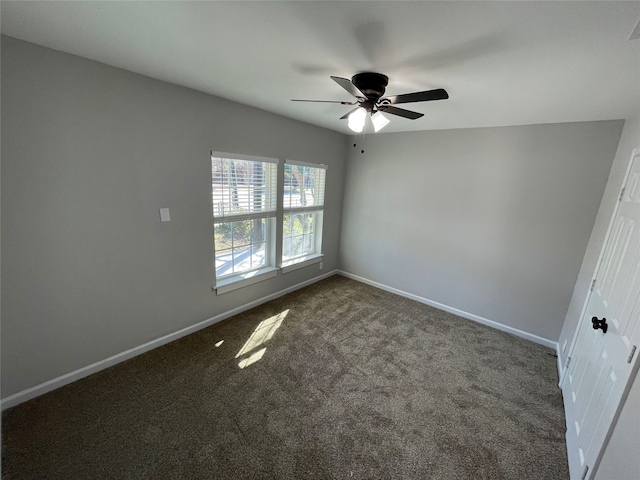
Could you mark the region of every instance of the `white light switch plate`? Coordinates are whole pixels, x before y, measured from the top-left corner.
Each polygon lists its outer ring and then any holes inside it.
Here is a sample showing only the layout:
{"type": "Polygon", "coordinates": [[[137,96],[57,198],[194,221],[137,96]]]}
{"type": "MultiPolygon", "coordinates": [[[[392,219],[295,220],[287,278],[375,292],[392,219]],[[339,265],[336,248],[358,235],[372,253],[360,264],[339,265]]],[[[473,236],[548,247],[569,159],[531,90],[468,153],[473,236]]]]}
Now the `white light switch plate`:
{"type": "Polygon", "coordinates": [[[161,222],[169,222],[170,220],[170,213],[169,208],[161,208],[160,211],[160,216],[161,222]]]}

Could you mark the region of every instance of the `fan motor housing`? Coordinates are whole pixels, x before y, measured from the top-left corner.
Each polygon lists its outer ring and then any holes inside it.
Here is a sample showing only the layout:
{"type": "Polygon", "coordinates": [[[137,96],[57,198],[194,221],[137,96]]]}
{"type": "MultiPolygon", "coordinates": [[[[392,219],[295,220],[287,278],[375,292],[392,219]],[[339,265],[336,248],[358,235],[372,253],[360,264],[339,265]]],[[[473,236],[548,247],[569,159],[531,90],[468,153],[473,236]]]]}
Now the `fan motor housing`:
{"type": "Polygon", "coordinates": [[[386,86],[388,85],[388,76],[379,73],[369,72],[363,72],[357,74],[352,77],[351,81],[360,91],[366,95],[368,99],[376,101],[384,94],[386,86]]]}

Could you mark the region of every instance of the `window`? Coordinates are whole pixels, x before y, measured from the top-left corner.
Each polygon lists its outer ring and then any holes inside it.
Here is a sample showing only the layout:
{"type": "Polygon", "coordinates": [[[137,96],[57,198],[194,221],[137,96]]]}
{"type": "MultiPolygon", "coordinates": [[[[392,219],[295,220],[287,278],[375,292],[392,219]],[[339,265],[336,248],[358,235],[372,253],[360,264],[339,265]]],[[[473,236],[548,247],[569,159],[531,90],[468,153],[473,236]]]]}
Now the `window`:
{"type": "Polygon", "coordinates": [[[282,268],[284,272],[321,261],[322,227],[326,169],[325,165],[315,165],[291,161],[286,162],[284,172],[282,257],[282,268]]]}
{"type": "Polygon", "coordinates": [[[277,194],[276,190],[277,160],[212,152],[211,156],[212,174],[212,190],[214,229],[215,266],[216,288],[220,293],[261,280],[260,275],[275,276],[275,219],[277,212],[277,194]],[[228,285],[243,281],[232,288],[228,285]]]}
{"type": "Polygon", "coordinates": [[[220,294],[276,276],[278,263],[283,273],[322,261],[322,236],[326,166],[292,161],[287,161],[282,170],[278,169],[279,161],[275,159],[217,152],[211,152],[212,182],[212,201],[215,267],[215,290],[220,294]],[[280,231],[282,226],[282,236],[276,238],[280,231]]]}

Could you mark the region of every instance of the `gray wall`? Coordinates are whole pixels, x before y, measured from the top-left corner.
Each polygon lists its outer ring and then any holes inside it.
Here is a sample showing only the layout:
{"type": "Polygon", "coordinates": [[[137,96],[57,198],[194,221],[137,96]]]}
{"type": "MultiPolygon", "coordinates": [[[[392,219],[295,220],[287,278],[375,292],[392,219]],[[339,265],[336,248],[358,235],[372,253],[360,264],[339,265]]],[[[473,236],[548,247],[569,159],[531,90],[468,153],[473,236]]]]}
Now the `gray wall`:
{"type": "Polygon", "coordinates": [[[345,156],[345,135],[323,129],[49,49],[2,36],[2,261],[2,396],[8,396],[312,278],[338,267],[338,253],[345,156]],[[318,266],[306,268],[218,297],[212,290],[212,226],[209,153],[210,149],[328,164],[324,233],[324,272],[318,266]],[[171,223],[159,223],[159,208],[171,208],[171,223]]]}
{"type": "Polygon", "coordinates": [[[352,147],[347,170],[345,188],[340,256],[343,269],[355,275],[557,342],[624,124],[621,120],[596,122],[383,134],[367,137],[364,155],[352,147]]]}

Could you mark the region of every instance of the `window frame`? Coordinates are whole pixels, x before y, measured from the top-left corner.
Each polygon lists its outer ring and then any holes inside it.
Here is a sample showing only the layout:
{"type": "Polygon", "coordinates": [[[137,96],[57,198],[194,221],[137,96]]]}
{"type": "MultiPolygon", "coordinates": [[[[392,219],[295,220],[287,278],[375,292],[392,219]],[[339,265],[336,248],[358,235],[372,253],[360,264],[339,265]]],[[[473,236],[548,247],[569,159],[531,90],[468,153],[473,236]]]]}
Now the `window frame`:
{"type": "Polygon", "coordinates": [[[283,274],[311,265],[319,263],[323,260],[322,246],[324,211],[324,202],[326,187],[326,172],[328,168],[326,164],[318,164],[286,159],[284,163],[283,172],[283,178],[287,165],[307,167],[320,170],[324,170],[323,181],[321,196],[321,203],[308,206],[291,206],[290,200],[288,206],[285,206],[285,186],[284,181],[281,196],[283,204],[282,215],[279,219],[283,229],[280,240],[283,246],[280,256],[280,267],[283,274]],[[314,218],[313,241],[314,247],[313,252],[302,254],[298,256],[289,258],[285,260],[284,253],[285,234],[284,233],[284,218],[289,215],[301,214],[312,213],[316,216],[314,218]]]}
{"type": "MultiPolygon", "coordinates": [[[[323,258],[322,247],[326,183],[326,172],[328,168],[327,164],[310,163],[293,160],[282,160],[277,158],[224,152],[210,150],[210,166],[212,170],[211,187],[213,266],[213,290],[219,295],[278,276],[278,269],[282,274],[322,262],[323,258]],[[269,203],[270,209],[265,211],[229,214],[223,203],[220,215],[216,215],[215,189],[213,165],[214,158],[268,163],[274,165],[268,184],[269,195],[265,189],[265,203],[269,203]],[[215,229],[217,224],[256,219],[264,219],[267,225],[264,239],[265,265],[245,271],[218,276],[216,269],[216,250],[215,229]],[[286,165],[294,165],[324,170],[322,177],[321,204],[316,205],[291,207],[291,200],[285,209],[285,175],[286,165]],[[283,249],[284,243],[284,219],[286,215],[294,215],[302,213],[314,213],[313,234],[314,251],[284,261],[283,249]]],[[[233,246],[229,251],[234,254],[233,246]]],[[[224,194],[220,197],[224,200],[224,194]]]]}
{"type": "MultiPolygon", "coordinates": [[[[214,289],[218,295],[244,287],[276,276],[278,267],[276,262],[277,222],[279,207],[278,181],[280,160],[275,158],[215,151],[211,150],[209,163],[212,170],[211,189],[211,195],[213,246],[213,261],[214,289]],[[220,158],[226,160],[235,160],[266,163],[275,165],[272,172],[273,178],[269,178],[268,185],[264,185],[265,195],[269,200],[269,208],[264,211],[233,214],[227,214],[223,207],[221,215],[216,216],[216,210],[213,171],[213,158],[220,158]],[[265,264],[258,267],[240,272],[234,272],[221,276],[217,275],[216,260],[217,253],[215,243],[215,233],[216,225],[241,221],[263,219],[265,223],[265,236],[264,240],[265,264]]],[[[232,249],[230,254],[234,254],[232,249]]]]}

